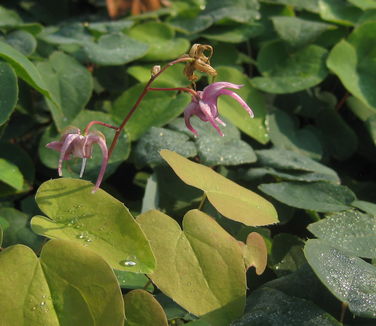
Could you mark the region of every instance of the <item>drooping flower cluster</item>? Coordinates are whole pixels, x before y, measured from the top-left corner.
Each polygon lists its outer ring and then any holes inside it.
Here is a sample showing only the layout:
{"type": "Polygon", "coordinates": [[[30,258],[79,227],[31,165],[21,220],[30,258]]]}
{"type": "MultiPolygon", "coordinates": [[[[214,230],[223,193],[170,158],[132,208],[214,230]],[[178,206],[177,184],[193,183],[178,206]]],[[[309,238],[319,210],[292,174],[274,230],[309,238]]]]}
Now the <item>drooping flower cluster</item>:
{"type": "Polygon", "coordinates": [[[91,158],[94,144],[98,144],[102,152],[102,156],[103,156],[101,168],[95,186],[94,191],[98,189],[101,183],[107,166],[108,156],[108,152],[106,142],[104,135],[99,132],[91,132],[87,135],[82,135],[79,128],[68,128],[59,141],[55,141],[47,144],[46,147],[60,152],[60,157],[58,163],[58,172],[59,176],[62,176],[62,167],[63,161],[68,160],[74,157],[82,158],[82,164],[80,174],[80,179],[83,175],[87,159],[91,158]]]}
{"type": "Polygon", "coordinates": [[[191,102],[184,111],[184,116],[186,127],[196,135],[198,135],[196,130],[192,126],[190,122],[191,115],[196,115],[203,121],[208,121],[217,131],[223,137],[223,133],[219,128],[218,124],[225,126],[225,123],[219,118],[219,114],[217,104],[218,97],[221,95],[228,95],[235,99],[249,114],[252,119],[254,116],[252,109],[247,104],[239,95],[232,91],[226,88],[239,89],[244,85],[239,85],[227,82],[216,82],[204,88],[204,91],[197,91],[197,96],[193,96],[191,102]]]}

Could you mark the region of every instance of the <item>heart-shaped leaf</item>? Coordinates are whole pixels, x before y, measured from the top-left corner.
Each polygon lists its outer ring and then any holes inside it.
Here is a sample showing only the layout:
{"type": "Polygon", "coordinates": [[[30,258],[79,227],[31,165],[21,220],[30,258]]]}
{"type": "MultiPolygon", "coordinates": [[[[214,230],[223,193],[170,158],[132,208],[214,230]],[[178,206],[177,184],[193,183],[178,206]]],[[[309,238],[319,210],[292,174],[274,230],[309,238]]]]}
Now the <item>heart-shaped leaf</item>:
{"type": "Polygon", "coordinates": [[[313,86],[321,82],[326,77],[328,72],[325,63],[327,54],[327,50],[316,45],[311,44],[298,50],[292,50],[282,41],[278,40],[273,42],[268,43],[261,48],[257,58],[257,66],[264,77],[256,77],[252,79],[252,84],[257,88],[266,92],[279,94],[296,92],[313,86]]]}
{"type": "Polygon", "coordinates": [[[193,162],[185,158],[174,152],[167,150],[162,150],[161,155],[172,168],[179,177],[187,184],[200,189],[204,191],[208,199],[215,208],[223,215],[233,220],[252,226],[266,225],[278,222],[277,214],[272,204],[257,194],[233,182],[217,173],[208,167],[193,162]]]}
{"type": "Polygon", "coordinates": [[[198,315],[214,314],[209,319],[213,321],[215,325],[228,325],[230,321],[241,315],[244,305],[246,287],[244,263],[240,246],[237,241],[218,225],[213,218],[198,210],[189,211],[184,217],[182,230],[176,221],[159,211],[153,210],[140,215],[137,220],[150,241],[157,263],[156,269],[149,276],[159,289],[191,313],[198,315]]]}
{"type": "Polygon", "coordinates": [[[38,326],[42,325],[59,326],[81,325],[85,326],[104,325],[124,325],[124,311],[121,292],[113,272],[103,259],[92,251],[69,241],[51,240],[43,247],[40,259],[35,256],[31,249],[22,245],[18,245],[7,248],[0,255],[0,263],[2,270],[0,277],[0,289],[1,293],[0,302],[2,309],[1,322],[5,325],[23,325],[38,326]],[[8,282],[10,274],[13,282],[8,282]]]}
{"type": "Polygon", "coordinates": [[[93,186],[90,182],[77,179],[62,178],[48,181],[44,183],[39,187],[36,197],[36,201],[39,207],[48,217],[36,216],[31,221],[33,231],[45,237],[72,240],[91,249],[103,257],[114,269],[142,273],[150,273],[154,268],[155,262],[149,243],[144,234],[126,207],[120,202],[101,189],[92,194],[93,186]]]}
{"type": "Polygon", "coordinates": [[[93,87],[93,81],[91,75],[88,70],[72,57],[67,55],[62,52],[54,52],[49,58],[49,60],[39,63],[37,67],[44,80],[47,82],[54,97],[60,106],[56,106],[52,101],[47,101],[56,125],[59,131],[70,125],[75,117],[83,110],[91,95],[93,87]]]}

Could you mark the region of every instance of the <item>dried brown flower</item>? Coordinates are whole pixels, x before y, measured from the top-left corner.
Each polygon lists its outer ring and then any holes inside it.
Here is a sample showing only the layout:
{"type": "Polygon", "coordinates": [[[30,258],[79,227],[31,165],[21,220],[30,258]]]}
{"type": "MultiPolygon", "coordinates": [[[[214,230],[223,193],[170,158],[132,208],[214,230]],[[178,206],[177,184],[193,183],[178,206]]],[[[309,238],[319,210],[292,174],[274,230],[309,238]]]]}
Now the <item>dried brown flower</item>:
{"type": "Polygon", "coordinates": [[[217,74],[216,70],[210,65],[210,59],[213,54],[213,47],[209,45],[198,44],[194,44],[191,48],[188,54],[184,55],[195,60],[187,62],[184,70],[184,73],[190,81],[195,82],[198,78],[198,76],[194,74],[195,70],[206,73],[211,76],[215,77],[217,74]],[[208,55],[204,55],[206,51],[209,51],[208,55]]]}

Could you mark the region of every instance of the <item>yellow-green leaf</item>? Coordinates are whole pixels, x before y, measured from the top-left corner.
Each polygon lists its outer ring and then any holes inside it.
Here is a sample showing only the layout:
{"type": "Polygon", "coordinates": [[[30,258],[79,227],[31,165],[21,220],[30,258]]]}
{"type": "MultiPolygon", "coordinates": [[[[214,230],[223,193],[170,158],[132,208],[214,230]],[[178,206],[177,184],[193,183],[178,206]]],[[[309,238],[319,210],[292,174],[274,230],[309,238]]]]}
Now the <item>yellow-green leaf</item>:
{"type": "Polygon", "coordinates": [[[163,309],[156,299],[149,292],[142,290],[134,290],[124,295],[124,303],[126,318],[125,326],[168,326],[168,323],[166,315],[163,309]]]}
{"type": "Polygon", "coordinates": [[[239,243],[219,225],[213,218],[198,210],[191,210],[183,217],[183,231],[176,221],[163,213],[156,210],[152,210],[141,215],[137,219],[150,242],[157,261],[156,269],[149,276],[159,289],[188,311],[199,316],[209,314],[208,318],[217,326],[228,325],[230,321],[238,317],[242,314],[245,302],[246,284],[244,263],[239,243]]]}
{"type": "Polygon", "coordinates": [[[35,216],[31,222],[32,230],[38,234],[48,237],[74,241],[79,243],[83,246],[88,247],[100,255],[115,269],[140,273],[147,273],[152,272],[155,262],[149,243],[144,234],[125,205],[101,189],[92,194],[93,184],[84,180],[64,178],[47,181],[39,187],[36,197],[36,201],[39,207],[49,218],[42,216],[35,216]]]}
{"type": "Polygon", "coordinates": [[[191,161],[174,152],[167,150],[161,150],[161,155],[172,168],[179,177],[187,184],[200,189],[204,191],[208,199],[211,203],[220,213],[226,217],[250,226],[256,226],[272,224],[278,222],[277,212],[272,204],[257,194],[239,185],[217,173],[208,167],[191,161]]]}
{"type": "Polygon", "coordinates": [[[256,274],[261,275],[264,271],[266,267],[267,263],[267,248],[265,242],[263,238],[258,232],[253,232],[248,235],[245,245],[243,242],[239,242],[243,252],[243,256],[245,264],[247,271],[251,267],[255,267],[256,271],[256,274]]]}

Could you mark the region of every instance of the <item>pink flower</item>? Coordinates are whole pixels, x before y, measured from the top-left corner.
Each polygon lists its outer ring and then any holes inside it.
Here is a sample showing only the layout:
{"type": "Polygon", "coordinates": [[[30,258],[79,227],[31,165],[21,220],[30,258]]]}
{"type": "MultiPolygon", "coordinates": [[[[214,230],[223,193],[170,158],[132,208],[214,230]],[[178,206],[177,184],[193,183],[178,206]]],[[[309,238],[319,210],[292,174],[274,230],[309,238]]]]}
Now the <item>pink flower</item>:
{"type": "Polygon", "coordinates": [[[204,88],[204,91],[197,91],[197,97],[193,97],[191,102],[184,111],[184,116],[186,127],[196,135],[198,135],[196,130],[192,126],[190,122],[191,115],[196,115],[203,121],[209,121],[211,125],[215,128],[220,135],[224,136],[218,125],[219,124],[225,126],[225,124],[219,117],[217,105],[217,100],[220,95],[228,95],[235,99],[249,114],[252,119],[254,116],[253,111],[239,95],[225,88],[239,89],[244,86],[226,82],[216,82],[204,88]]]}
{"type": "Polygon", "coordinates": [[[104,135],[99,132],[91,132],[87,135],[81,135],[80,129],[76,128],[71,128],[66,131],[59,141],[55,141],[47,144],[46,147],[60,152],[60,156],[58,164],[58,172],[59,176],[62,176],[62,165],[64,160],[68,160],[72,157],[78,157],[83,159],[80,174],[80,178],[83,176],[87,158],[91,158],[92,154],[93,146],[96,142],[100,146],[103,158],[101,168],[93,191],[96,191],[99,187],[101,183],[107,166],[108,156],[108,151],[104,135]]]}

